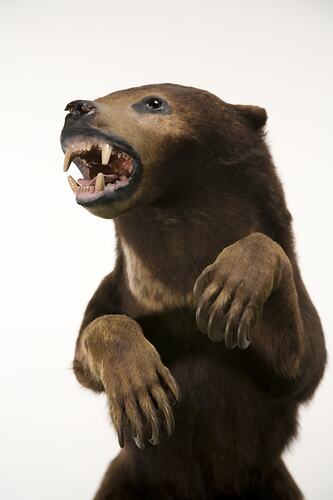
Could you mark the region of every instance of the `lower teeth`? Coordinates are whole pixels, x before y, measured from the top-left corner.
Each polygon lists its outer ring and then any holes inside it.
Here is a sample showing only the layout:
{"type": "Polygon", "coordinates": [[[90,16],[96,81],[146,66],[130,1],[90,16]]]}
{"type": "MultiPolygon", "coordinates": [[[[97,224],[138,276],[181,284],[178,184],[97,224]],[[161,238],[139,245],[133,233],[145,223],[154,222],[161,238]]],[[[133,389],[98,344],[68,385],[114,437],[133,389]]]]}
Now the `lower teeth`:
{"type": "Polygon", "coordinates": [[[70,185],[73,192],[76,193],[85,193],[89,192],[92,193],[96,192],[96,193],[105,191],[106,190],[110,191],[115,189],[120,185],[124,183],[127,179],[127,177],[126,176],[122,176],[118,178],[113,182],[109,182],[104,185],[104,189],[99,191],[95,189],[95,185],[82,186],[77,182],[70,176],[69,175],[68,180],[70,185]]]}

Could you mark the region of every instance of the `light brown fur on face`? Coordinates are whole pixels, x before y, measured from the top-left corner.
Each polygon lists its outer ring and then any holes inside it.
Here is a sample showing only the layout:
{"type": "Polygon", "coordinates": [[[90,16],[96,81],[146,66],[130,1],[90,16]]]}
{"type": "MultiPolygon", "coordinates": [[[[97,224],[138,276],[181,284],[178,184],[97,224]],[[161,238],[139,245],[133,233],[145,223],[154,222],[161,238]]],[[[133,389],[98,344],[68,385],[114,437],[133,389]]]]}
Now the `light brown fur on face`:
{"type": "Polygon", "coordinates": [[[138,152],[142,160],[144,171],[142,181],[130,201],[130,206],[136,205],[144,200],[151,201],[160,194],[162,182],[158,180],[159,174],[157,165],[162,157],[169,154],[167,144],[177,141],[188,134],[188,123],[180,114],[174,113],[164,116],[140,115],[133,110],[132,105],[140,101],[147,93],[156,94],[167,99],[171,107],[177,106],[176,101],[168,92],[161,92],[153,87],[148,90],[138,90],[134,89],[129,92],[111,94],[96,100],[98,113],[95,125],[102,132],[116,134],[128,141],[138,152]]]}
{"type": "Polygon", "coordinates": [[[97,392],[105,392],[122,451],[110,465],[94,500],[155,499],[210,500],[300,500],[304,497],[284,465],[281,455],[297,434],[297,418],[300,405],[310,400],[323,375],[326,358],[325,345],[320,320],[303,283],[295,254],[290,214],[286,206],[283,190],[264,139],[265,111],[260,107],[227,104],[206,91],[169,84],[162,84],[117,92],[95,101],[75,101],[63,131],[63,142],[82,129],[88,134],[103,133],[103,139],[121,135],[139,154],[142,162],[141,180],[125,199],[109,198],[105,204],[93,207],[91,211],[106,218],[114,217],[118,244],[118,254],[114,271],[104,278],[87,306],[76,347],[74,371],[81,384],[97,392]],[[171,111],[165,114],[135,114],[132,104],[150,94],[160,95],[169,102],[171,111]]]}
{"type": "Polygon", "coordinates": [[[177,100],[168,92],[161,92],[159,88],[152,86],[151,88],[143,90],[131,89],[127,92],[117,92],[101,98],[95,99],[100,112],[96,124],[99,129],[107,131],[112,131],[128,140],[139,152],[142,157],[147,164],[156,162],[159,157],[159,148],[165,149],[164,139],[169,136],[176,137],[180,137],[185,136],[188,132],[188,123],[182,115],[178,113],[173,113],[166,115],[140,115],[133,110],[132,105],[138,102],[147,95],[157,95],[162,98],[167,100],[172,108],[177,107],[177,100]]]}

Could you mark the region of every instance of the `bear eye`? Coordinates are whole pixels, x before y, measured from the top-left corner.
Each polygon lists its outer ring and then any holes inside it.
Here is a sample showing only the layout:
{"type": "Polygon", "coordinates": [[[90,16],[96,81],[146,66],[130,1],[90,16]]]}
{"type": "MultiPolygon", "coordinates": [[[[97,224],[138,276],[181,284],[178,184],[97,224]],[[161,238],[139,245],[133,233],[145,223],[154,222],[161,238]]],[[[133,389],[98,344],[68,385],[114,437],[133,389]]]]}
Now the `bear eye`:
{"type": "Polygon", "coordinates": [[[160,98],[154,97],[150,97],[146,102],[146,106],[151,110],[153,110],[161,108],[163,104],[163,102],[160,98]]]}
{"type": "Polygon", "coordinates": [[[145,97],[140,101],[132,105],[132,107],[137,113],[144,114],[156,114],[163,115],[168,114],[172,111],[167,101],[155,95],[151,95],[145,97]]]}

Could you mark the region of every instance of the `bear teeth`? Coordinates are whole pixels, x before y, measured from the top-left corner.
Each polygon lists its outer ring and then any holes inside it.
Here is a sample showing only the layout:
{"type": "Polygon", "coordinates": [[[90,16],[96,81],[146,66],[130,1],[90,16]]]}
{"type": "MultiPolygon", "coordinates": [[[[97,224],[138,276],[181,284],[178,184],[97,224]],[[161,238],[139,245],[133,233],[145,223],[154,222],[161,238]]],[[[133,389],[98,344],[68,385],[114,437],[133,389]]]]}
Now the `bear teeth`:
{"type": "Polygon", "coordinates": [[[103,144],[102,149],[102,154],[101,152],[102,159],[102,163],[103,165],[107,165],[109,162],[112,152],[113,147],[109,144],[103,144]]]}
{"type": "Polygon", "coordinates": [[[68,181],[71,188],[74,193],[76,193],[78,188],[80,185],[76,182],[72,176],[68,176],[68,181]]]}
{"type": "Polygon", "coordinates": [[[124,152],[115,152],[111,144],[105,143],[80,142],[72,144],[67,150],[65,154],[63,166],[63,171],[67,172],[73,159],[78,156],[85,152],[89,152],[94,147],[101,151],[101,164],[106,165],[109,163],[111,155],[114,154],[119,158],[128,159],[131,157],[126,153],[124,152]]]}
{"type": "Polygon", "coordinates": [[[95,184],[95,192],[99,192],[104,191],[105,187],[105,186],[104,176],[102,172],[98,173],[95,184]]]}
{"type": "Polygon", "coordinates": [[[84,178],[77,181],[71,176],[67,176],[70,187],[75,194],[84,193],[100,193],[106,190],[114,190],[127,184],[131,175],[133,164],[133,160],[131,156],[124,152],[117,152],[111,144],[94,140],[88,141],[78,141],[72,144],[66,149],[64,159],[63,170],[67,172],[73,160],[80,159],[80,164],[79,168],[83,174],[84,178]],[[90,156],[92,148],[95,150],[94,155],[89,161],[85,153],[89,152],[90,156]],[[111,154],[116,163],[110,163],[111,154]],[[123,160],[123,163],[117,164],[118,159],[123,160]],[[98,163],[102,171],[98,172],[98,163]],[[99,151],[101,156],[99,162],[98,157],[99,151]]]}

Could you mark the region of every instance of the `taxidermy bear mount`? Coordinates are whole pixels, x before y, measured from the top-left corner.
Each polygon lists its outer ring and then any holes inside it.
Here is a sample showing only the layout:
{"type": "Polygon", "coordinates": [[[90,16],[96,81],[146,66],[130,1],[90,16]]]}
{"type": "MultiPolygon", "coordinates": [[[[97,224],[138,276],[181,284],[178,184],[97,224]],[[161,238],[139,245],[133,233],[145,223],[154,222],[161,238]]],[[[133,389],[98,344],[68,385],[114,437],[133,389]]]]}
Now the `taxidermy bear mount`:
{"type": "Polygon", "coordinates": [[[70,103],[61,136],[65,172],[74,161],[82,176],[77,182],[70,175],[69,182],[78,204],[99,217],[114,219],[118,243],[116,266],[103,280],[88,304],[77,341],[74,364],[75,377],[86,387],[106,394],[112,419],[122,450],[109,467],[94,500],[121,499],[201,499],[299,500],[303,497],[281,458],[283,451],[296,434],[298,406],[311,398],[324,372],[326,353],[320,320],[302,281],[295,255],[290,214],[286,206],[283,190],[264,139],[265,110],[257,106],[232,105],[203,90],[171,84],[159,84],[119,91],[93,101],[79,100],[70,103]]]}

